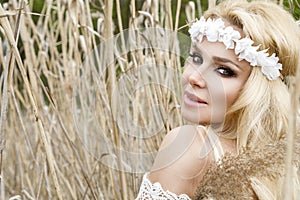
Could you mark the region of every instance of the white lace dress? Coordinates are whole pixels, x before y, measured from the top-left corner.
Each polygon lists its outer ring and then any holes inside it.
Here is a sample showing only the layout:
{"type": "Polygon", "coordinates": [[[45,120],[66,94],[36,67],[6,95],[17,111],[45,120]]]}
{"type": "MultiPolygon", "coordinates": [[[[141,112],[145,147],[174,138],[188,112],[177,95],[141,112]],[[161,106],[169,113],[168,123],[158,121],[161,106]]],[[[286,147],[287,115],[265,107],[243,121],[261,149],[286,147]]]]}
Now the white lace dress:
{"type": "Polygon", "coordinates": [[[185,194],[180,194],[179,196],[167,190],[168,191],[163,190],[163,189],[160,183],[157,182],[152,184],[148,178],[147,179],[148,173],[145,173],[140,187],[139,193],[136,199],[137,200],[192,200],[185,194]]]}
{"type": "MultiPolygon", "coordinates": [[[[191,199],[188,195],[184,194],[177,195],[167,190],[167,191],[164,190],[159,182],[153,183],[151,183],[149,179],[147,177],[149,173],[145,173],[143,177],[143,178],[137,198],[134,200],[191,200],[191,199]]],[[[203,129],[206,133],[208,140],[207,142],[209,142],[212,148],[216,162],[220,164],[221,158],[224,154],[221,144],[216,135],[210,128],[208,129],[205,127],[200,125],[196,127],[198,128],[196,129],[203,129]]],[[[202,133],[200,132],[198,131],[198,133],[202,133]]]]}

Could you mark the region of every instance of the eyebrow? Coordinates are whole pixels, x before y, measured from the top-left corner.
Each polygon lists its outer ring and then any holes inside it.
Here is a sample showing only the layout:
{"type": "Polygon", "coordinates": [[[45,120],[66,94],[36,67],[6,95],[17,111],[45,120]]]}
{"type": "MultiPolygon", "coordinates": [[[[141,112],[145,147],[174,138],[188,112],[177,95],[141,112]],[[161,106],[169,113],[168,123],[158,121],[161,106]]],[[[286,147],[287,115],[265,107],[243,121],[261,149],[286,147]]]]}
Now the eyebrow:
{"type": "Polygon", "coordinates": [[[220,62],[226,63],[230,63],[234,65],[238,68],[242,70],[242,69],[239,65],[232,61],[228,59],[220,57],[215,56],[211,57],[213,58],[213,60],[220,62]]]}
{"type": "MultiPolygon", "coordinates": [[[[243,70],[239,65],[232,61],[228,59],[222,57],[214,56],[212,57],[214,61],[216,61],[226,63],[230,63],[234,65],[241,70],[243,70]]],[[[199,48],[197,44],[193,44],[193,48],[197,49],[195,50],[202,54],[202,50],[199,48]]]]}
{"type": "Polygon", "coordinates": [[[196,51],[200,52],[201,54],[202,52],[202,50],[198,47],[199,46],[195,43],[194,42],[192,47],[196,49],[196,51]]]}

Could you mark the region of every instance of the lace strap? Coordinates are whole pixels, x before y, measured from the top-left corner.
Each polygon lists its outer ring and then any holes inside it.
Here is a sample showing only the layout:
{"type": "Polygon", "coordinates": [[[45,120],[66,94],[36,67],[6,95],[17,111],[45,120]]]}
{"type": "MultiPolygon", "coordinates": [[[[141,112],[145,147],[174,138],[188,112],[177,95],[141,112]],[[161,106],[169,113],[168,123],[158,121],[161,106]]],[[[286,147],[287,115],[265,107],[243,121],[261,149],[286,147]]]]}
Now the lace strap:
{"type": "Polygon", "coordinates": [[[147,177],[149,173],[145,173],[140,187],[139,193],[136,199],[134,200],[192,200],[185,194],[181,194],[178,196],[175,194],[167,190],[168,191],[164,191],[160,183],[158,182],[152,184],[148,178],[147,177]]]}

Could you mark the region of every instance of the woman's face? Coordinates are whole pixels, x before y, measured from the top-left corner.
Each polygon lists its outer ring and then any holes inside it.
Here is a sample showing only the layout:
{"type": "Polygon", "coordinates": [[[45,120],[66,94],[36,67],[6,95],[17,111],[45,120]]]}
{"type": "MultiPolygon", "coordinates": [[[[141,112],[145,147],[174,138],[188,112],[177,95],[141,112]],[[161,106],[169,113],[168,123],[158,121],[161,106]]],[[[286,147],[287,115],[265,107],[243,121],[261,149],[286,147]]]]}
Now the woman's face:
{"type": "Polygon", "coordinates": [[[220,42],[208,42],[205,37],[202,42],[193,43],[191,47],[189,58],[186,61],[182,77],[183,97],[181,110],[183,118],[191,122],[204,125],[207,124],[217,124],[223,122],[225,114],[228,109],[236,100],[251,71],[251,67],[247,61],[239,61],[233,50],[226,49],[224,44],[220,42]]]}

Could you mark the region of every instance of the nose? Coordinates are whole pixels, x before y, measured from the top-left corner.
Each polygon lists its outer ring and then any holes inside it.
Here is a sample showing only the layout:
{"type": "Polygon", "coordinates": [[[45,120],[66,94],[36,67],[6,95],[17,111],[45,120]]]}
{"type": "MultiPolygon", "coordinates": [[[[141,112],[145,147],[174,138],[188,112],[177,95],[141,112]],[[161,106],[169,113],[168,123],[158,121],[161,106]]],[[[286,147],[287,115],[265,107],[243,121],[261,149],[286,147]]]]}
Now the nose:
{"type": "Polygon", "coordinates": [[[204,73],[204,71],[198,68],[196,68],[192,66],[190,66],[189,69],[186,70],[183,75],[187,82],[192,86],[194,86],[202,88],[206,87],[206,82],[203,75],[204,73]]]}

